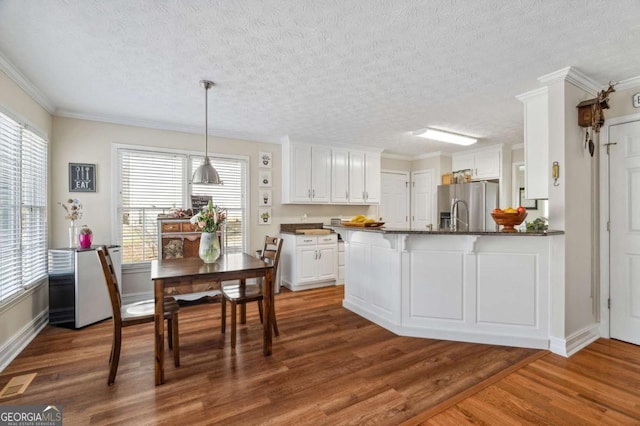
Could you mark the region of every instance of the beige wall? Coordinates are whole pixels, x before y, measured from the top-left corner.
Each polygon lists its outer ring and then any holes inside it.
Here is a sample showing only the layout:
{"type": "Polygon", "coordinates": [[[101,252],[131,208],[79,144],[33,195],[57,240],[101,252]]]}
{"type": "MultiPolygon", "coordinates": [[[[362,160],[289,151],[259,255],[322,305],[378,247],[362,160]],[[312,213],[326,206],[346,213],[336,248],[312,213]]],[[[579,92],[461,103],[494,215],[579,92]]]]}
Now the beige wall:
{"type": "MultiPolygon", "coordinates": [[[[43,283],[31,289],[16,299],[0,308],[0,372],[35,335],[41,327],[45,325],[48,320],[48,290],[47,279],[43,283]]],[[[0,71],[0,106],[15,118],[35,127],[48,135],[50,140],[52,122],[51,117],[47,111],[41,107],[4,73],[0,71]]],[[[50,141],[49,149],[50,153],[53,147],[50,141]]]]}
{"type": "Polygon", "coordinates": [[[411,171],[411,161],[398,159],[387,158],[383,156],[381,159],[381,170],[398,171],[403,171],[407,172],[411,171]]]}
{"type": "Polygon", "coordinates": [[[615,92],[610,94],[609,101],[610,109],[604,111],[605,119],[640,113],[640,108],[634,108],[632,102],[632,95],[640,92],[640,86],[615,92]]]}

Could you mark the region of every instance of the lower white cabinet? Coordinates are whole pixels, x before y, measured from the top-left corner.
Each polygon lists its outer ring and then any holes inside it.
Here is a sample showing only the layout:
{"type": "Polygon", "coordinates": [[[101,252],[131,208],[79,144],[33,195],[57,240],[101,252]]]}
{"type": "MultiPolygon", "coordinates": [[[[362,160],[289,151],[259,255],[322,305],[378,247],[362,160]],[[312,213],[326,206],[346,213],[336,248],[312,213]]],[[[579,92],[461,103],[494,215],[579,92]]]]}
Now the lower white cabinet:
{"type": "Polygon", "coordinates": [[[304,235],[282,234],[283,246],[280,263],[282,285],[293,291],[331,285],[335,285],[338,274],[338,247],[336,234],[322,235],[304,235]]]}

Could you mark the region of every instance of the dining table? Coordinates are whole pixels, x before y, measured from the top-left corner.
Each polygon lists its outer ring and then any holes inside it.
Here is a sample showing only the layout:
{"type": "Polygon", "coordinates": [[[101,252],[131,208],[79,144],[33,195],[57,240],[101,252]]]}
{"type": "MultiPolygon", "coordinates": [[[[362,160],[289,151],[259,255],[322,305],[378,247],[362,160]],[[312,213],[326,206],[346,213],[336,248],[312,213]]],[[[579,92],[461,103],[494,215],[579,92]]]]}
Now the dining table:
{"type": "Polygon", "coordinates": [[[272,313],[275,293],[274,286],[273,265],[247,253],[227,253],[221,255],[214,263],[205,263],[199,258],[180,258],[151,260],[151,278],[154,284],[155,319],[155,384],[159,385],[165,382],[164,359],[164,297],[200,292],[204,283],[210,290],[213,282],[219,288],[221,282],[264,277],[264,292],[263,351],[264,356],[272,355],[272,313]]]}

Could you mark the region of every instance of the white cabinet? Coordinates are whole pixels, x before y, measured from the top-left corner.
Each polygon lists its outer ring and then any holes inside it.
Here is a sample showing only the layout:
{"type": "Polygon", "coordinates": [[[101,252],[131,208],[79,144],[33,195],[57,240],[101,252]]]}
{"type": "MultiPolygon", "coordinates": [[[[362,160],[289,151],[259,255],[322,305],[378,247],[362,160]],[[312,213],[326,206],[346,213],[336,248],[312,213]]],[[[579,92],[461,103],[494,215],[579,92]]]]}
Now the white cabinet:
{"type": "Polygon", "coordinates": [[[500,148],[490,148],[488,149],[471,152],[456,153],[452,155],[452,171],[466,170],[468,169],[472,171],[472,179],[475,180],[501,179],[501,155],[502,153],[500,148]]]}
{"type": "Polygon", "coordinates": [[[380,155],[371,153],[353,151],[349,153],[349,202],[356,204],[378,204],[380,201],[380,155]]]}
{"type": "Polygon", "coordinates": [[[349,151],[345,150],[334,150],[332,152],[332,180],[331,203],[349,203],[349,151]]]}
{"type": "Polygon", "coordinates": [[[282,199],[284,204],[380,204],[380,154],[372,152],[354,151],[347,149],[332,149],[325,147],[285,141],[282,146],[283,159],[282,180],[282,199]]]}
{"type": "Polygon", "coordinates": [[[330,199],[331,165],[331,150],[325,147],[302,144],[292,144],[288,143],[283,145],[283,203],[328,203],[330,199]]]}
{"type": "Polygon", "coordinates": [[[282,234],[284,240],[281,258],[282,284],[293,291],[332,285],[336,284],[338,259],[337,234],[323,235],[304,235],[282,234]]]}
{"type": "Polygon", "coordinates": [[[525,197],[529,199],[548,199],[549,179],[550,172],[549,161],[549,122],[548,88],[544,87],[524,94],[517,97],[524,105],[524,145],[525,167],[525,197]]]}

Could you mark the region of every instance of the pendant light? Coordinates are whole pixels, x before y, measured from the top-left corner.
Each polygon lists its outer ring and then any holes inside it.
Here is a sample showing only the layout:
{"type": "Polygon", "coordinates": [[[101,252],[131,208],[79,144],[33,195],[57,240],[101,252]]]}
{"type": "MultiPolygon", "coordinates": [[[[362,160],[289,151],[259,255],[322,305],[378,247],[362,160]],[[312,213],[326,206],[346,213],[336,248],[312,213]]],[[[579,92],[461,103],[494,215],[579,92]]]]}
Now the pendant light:
{"type": "Polygon", "coordinates": [[[207,80],[201,80],[200,84],[205,90],[205,148],[203,164],[196,169],[192,178],[192,183],[195,184],[223,185],[223,183],[220,179],[219,175],[215,168],[211,164],[211,162],[208,156],[208,90],[215,84],[211,81],[207,80]]]}

